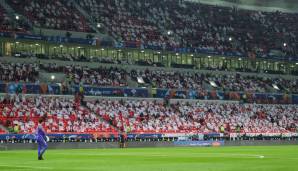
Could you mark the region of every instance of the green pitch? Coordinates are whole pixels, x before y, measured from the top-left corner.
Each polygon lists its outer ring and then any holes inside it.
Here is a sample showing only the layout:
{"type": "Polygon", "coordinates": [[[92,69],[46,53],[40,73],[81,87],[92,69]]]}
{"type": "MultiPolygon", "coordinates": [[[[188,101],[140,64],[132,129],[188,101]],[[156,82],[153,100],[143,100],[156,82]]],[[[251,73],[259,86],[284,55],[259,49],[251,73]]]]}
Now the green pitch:
{"type": "Polygon", "coordinates": [[[298,146],[273,146],[271,147],[235,147],[203,148],[153,148],[131,149],[105,149],[83,150],[48,150],[45,155],[45,161],[37,161],[36,151],[0,151],[0,171],[39,171],[43,170],[48,171],[132,171],[298,171],[298,146]]]}

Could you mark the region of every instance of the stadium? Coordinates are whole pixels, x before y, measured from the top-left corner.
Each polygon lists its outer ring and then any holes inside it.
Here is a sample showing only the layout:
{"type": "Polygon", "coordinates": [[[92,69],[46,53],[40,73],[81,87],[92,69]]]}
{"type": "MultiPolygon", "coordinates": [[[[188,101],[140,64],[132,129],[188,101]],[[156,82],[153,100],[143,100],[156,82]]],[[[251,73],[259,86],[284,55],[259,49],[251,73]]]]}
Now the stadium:
{"type": "Polygon", "coordinates": [[[298,170],[298,81],[298,4],[296,0],[0,0],[0,167],[0,171],[47,170],[67,171],[76,170],[131,171],[136,170],[149,171],[256,171],[291,171],[298,170]]]}

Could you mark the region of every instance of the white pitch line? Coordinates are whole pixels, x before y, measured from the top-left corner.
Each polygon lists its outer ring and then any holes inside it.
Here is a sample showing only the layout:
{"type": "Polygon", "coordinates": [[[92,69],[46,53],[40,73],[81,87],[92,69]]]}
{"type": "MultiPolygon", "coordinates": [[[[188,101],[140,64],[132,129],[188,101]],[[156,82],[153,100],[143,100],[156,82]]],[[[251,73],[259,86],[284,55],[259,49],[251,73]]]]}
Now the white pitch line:
{"type": "MultiPolygon", "coordinates": [[[[236,157],[247,158],[263,158],[266,156],[255,154],[250,154],[224,153],[189,153],[185,154],[179,154],[179,156],[183,156],[200,157],[221,157],[232,158],[236,157]]],[[[85,153],[76,153],[75,155],[93,156],[130,156],[153,157],[171,157],[171,154],[158,154],[154,153],[150,154],[134,153],[99,153],[95,154],[85,153]]],[[[73,153],[58,153],[61,155],[74,155],[73,153]]],[[[173,156],[175,156],[174,154],[173,156]]]]}
{"type": "Polygon", "coordinates": [[[51,170],[54,168],[46,167],[41,167],[27,166],[22,166],[8,165],[2,165],[1,163],[0,167],[9,167],[16,168],[31,169],[42,169],[51,170]]]}
{"type": "Polygon", "coordinates": [[[236,156],[240,157],[238,156],[249,157],[254,157],[259,158],[264,157],[263,155],[255,154],[250,154],[234,153],[189,153],[187,154],[196,155],[216,155],[231,156],[236,156]]]}

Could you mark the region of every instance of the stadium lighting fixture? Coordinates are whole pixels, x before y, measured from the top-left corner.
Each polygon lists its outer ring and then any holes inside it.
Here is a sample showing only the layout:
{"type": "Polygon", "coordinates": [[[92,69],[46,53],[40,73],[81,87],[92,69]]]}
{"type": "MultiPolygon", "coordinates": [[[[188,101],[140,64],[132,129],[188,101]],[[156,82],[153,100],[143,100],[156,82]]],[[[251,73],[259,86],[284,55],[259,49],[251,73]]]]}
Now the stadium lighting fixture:
{"type": "Polygon", "coordinates": [[[137,77],[137,82],[140,84],[144,84],[145,82],[142,77],[137,77]]]}
{"type": "Polygon", "coordinates": [[[55,75],[52,75],[51,78],[51,80],[54,80],[55,79],[55,75]]]}
{"type": "Polygon", "coordinates": [[[15,16],[16,20],[19,20],[21,18],[17,15],[15,16]]]}
{"type": "Polygon", "coordinates": [[[286,47],[287,45],[287,43],[283,43],[283,46],[286,47]]]}
{"type": "Polygon", "coordinates": [[[276,84],[272,84],[273,88],[277,90],[280,90],[278,86],[276,84]]]}
{"type": "Polygon", "coordinates": [[[232,37],[229,37],[229,41],[232,41],[232,37]]]}
{"type": "Polygon", "coordinates": [[[213,81],[209,81],[210,85],[213,87],[218,87],[216,83],[213,81]]]}
{"type": "Polygon", "coordinates": [[[169,30],[167,33],[169,35],[173,34],[171,33],[173,32],[169,30]]]}

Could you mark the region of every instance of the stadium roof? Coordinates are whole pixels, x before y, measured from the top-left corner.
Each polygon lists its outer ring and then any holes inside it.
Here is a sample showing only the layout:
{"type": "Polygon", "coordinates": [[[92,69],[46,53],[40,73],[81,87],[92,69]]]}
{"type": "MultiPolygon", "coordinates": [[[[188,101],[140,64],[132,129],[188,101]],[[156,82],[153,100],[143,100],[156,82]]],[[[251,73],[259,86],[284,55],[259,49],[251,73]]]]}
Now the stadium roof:
{"type": "Polygon", "coordinates": [[[187,1],[191,1],[198,2],[202,3],[215,5],[230,6],[236,6],[239,8],[249,9],[253,10],[268,11],[281,11],[285,12],[298,13],[298,0],[185,0],[187,1]]]}

